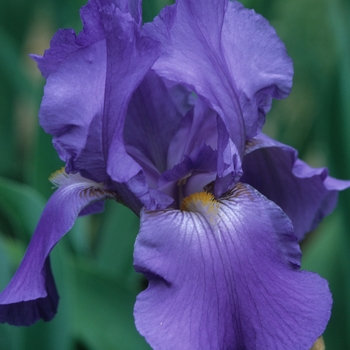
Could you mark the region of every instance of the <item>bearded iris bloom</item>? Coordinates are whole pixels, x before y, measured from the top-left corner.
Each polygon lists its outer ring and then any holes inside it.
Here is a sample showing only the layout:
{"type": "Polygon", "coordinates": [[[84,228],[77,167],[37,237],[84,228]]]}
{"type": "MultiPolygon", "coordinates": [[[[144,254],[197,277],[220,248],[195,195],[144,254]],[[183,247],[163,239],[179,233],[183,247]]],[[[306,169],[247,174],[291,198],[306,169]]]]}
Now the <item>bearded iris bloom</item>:
{"type": "Polygon", "coordinates": [[[22,263],[8,286],[0,295],[0,321],[16,325],[30,325],[39,319],[50,320],[57,312],[58,296],[50,267],[49,254],[53,247],[70,229],[78,216],[101,211],[105,199],[114,199],[123,203],[140,216],[141,223],[134,254],[134,268],[148,279],[149,285],[137,298],[134,311],[136,327],[154,349],[308,349],[323,332],[330,316],[332,301],[327,282],[316,274],[300,270],[301,253],[298,242],[335,208],[338,191],[350,186],[349,182],[331,178],[325,169],[313,169],[299,159],[295,150],[268,137],[261,132],[272,98],[285,98],[291,90],[293,67],[283,44],[265,19],[235,1],[219,0],[178,0],[176,4],[165,8],[152,23],[141,26],[140,0],[91,0],[80,12],[85,29],[77,36],[70,30],[58,30],[43,57],[33,56],[47,81],[39,115],[41,127],[52,135],[55,148],[67,167],[52,176],[51,181],[58,187],[47,204],[22,263]]]}

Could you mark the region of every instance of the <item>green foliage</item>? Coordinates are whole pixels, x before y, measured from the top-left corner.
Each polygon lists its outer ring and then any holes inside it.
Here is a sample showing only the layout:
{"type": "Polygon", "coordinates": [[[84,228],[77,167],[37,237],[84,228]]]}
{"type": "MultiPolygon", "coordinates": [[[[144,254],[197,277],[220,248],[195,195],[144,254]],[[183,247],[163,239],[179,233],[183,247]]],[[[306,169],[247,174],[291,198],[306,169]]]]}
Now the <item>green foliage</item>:
{"type": "MultiPolygon", "coordinates": [[[[54,32],[61,27],[81,28],[78,9],[83,5],[83,1],[25,0],[8,1],[2,0],[0,4],[0,202],[0,287],[5,288],[22,257],[46,200],[53,191],[47,177],[63,165],[52,146],[51,138],[38,127],[37,115],[43,90],[44,81],[39,75],[34,63],[28,57],[29,53],[42,54],[54,32]]],[[[106,204],[105,213],[89,217],[80,218],[70,233],[60,242],[51,255],[54,272],[61,298],[58,315],[51,323],[39,322],[32,327],[22,328],[0,325],[0,350],[52,349],[67,350],[149,349],[148,345],[137,333],[133,323],[132,310],[137,293],[142,289],[145,280],[132,269],[132,251],[139,224],[138,218],[126,208],[111,202],[106,204]]],[[[268,116],[265,131],[277,139],[298,149],[302,158],[315,166],[329,166],[334,177],[350,178],[350,17],[350,5],[348,0],[244,0],[244,4],[267,17],[282,38],[295,65],[294,87],[291,96],[286,100],[275,102],[268,116]]],[[[326,346],[330,349],[350,349],[350,217],[347,212],[350,205],[350,191],[340,195],[340,206],[303,244],[303,267],[317,272],[328,279],[334,298],[333,314],[325,335],[326,346]]],[[[168,0],[143,0],[144,22],[151,21],[161,8],[172,2],[168,0]]]]}

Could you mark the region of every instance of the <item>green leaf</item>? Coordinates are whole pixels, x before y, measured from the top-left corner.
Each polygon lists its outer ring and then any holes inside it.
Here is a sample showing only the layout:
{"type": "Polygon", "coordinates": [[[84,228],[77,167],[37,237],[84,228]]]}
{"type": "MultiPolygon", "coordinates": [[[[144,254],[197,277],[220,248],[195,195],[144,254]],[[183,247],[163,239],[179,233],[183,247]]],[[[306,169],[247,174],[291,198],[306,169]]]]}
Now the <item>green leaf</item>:
{"type": "Polygon", "coordinates": [[[86,344],[90,349],[97,350],[145,350],[150,348],[145,341],[138,333],[134,325],[133,312],[133,307],[135,302],[136,294],[129,291],[121,284],[111,277],[107,276],[84,260],[81,260],[77,263],[72,263],[71,270],[75,272],[76,291],[75,296],[75,300],[72,305],[74,308],[74,321],[76,337],[86,344]]]}
{"type": "Polygon", "coordinates": [[[52,136],[46,133],[40,128],[38,128],[36,143],[35,148],[35,153],[33,158],[32,165],[28,172],[27,176],[29,184],[35,188],[35,189],[46,198],[50,197],[53,192],[51,183],[48,179],[50,175],[64,166],[64,164],[59,158],[55,149],[52,144],[52,136]]]}
{"type": "Polygon", "coordinates": [[[38,193],[28,186],[17,182],[0,177],[0,209],[4,216],[9,222],[13,230],[17,236],[28,241],[35,229],[45,203],[43,198],[38,193]]]}
{"type": "MultiPolygon", "coordinates": [[[[22,348],[24,337],[23,329],[7,325],[1,324],[0,327],[0,340],[1,350],[21,350],[22,348]]],[[[4,243],[2,239],[0,239],[0,291],[6,286],[10,279],[12,275],[12,263],[7,250],[4,243]]]]}
{"type": "Polygon", "coordinates": [[[150,22],[152,21],[154,17],[158,15],[160,11],[164,6],[173,4],[175,2],[172,0],[145,0],[142,2],[143,20],[145,22],[150,22]]]}
{"type": "Polygon", "coordinates": [[[0,328],[1,350],[20,350],[24,349],[24,330],[25,329],[12,326],[6,324],[2,324],[1,323],[0,328]]]}
{"type": "Polygon", "coordinates": [[[6,31],[0,24],[0,41],[2,46],[2,50],[0,50],[0,70],[10,84],[14,91],[19,92],[25,92],[30,94],[31,89],[31,85],[29,80],[23,69],[23,64],[21,64],[19,47],[17,46],[15,41],[10,32],[6,31]]]}
{"type": "Polygon", "coordinates": [[[107,201],[105,211],[102,219],[102,223],[98,235],[96,251],[97,265],[107,273],[126,283],[137,292],[140,286],[140,281],[143,277],[136,273],[133,268],[133,254],[135,239],[139,230],[140,220],[130,209],[116,202],[107,201]]]}
{"type": "Polygon", "coordinates": [[[326,218],[325,222],[319,228],[314,237],[311,237],[303,251],[303,269],[316,272],[328,280],[333,297],[333,302],[332,315],[330,321],[324,334],[325,343],[327,349],[350,349],[350,343],[349,332],[350,328],[349,315],[347,311],[346,305],[350,305],[350,278],[349,253],[345,243],[344,234],[348,234],[343,229],[340,212],[338,211],[330,217],[326,218]]]}

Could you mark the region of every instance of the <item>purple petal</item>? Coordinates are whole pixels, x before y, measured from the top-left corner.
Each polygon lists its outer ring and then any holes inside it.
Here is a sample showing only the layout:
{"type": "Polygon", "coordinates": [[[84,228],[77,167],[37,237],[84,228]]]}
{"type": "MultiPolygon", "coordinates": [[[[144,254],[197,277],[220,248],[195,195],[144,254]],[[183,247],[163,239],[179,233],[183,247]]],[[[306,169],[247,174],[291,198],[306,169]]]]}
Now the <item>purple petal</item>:
{"type": "Polygon", "coordinates": [[[229,109],[235,123],[228,123],[230,129],[230,135],[241,150],[244,142],[244,124],[235,87],[233,81],[227,79],[227,65],[222,65],[221,46],[220,34],[222,30],[226,5],[226,1],[178,1],[175,5],[165,8],[153,22],[144,26],[145,30],[161,42],[164,51],[162,56],[158,59],[153,68],[157,73],[169,79],[185,84],[210,101],[211,107],[219,113],[227,123],[226,113],[229,109]]]}
{"type": "Polygon", "coordinates": [[[69,175],[51,197],[46,206],[22,262],[14,276],[6,288],[0,295],[0,322],[15,325],[29,325],[41,319],[48,321],[53,318],[57,310],[58,296],[53,277],[50,269],[49,254],[55,245],[71,228],[80,212],[87,206],[92,203],[109,197],[114,198],[114,194],[106,191],[98,184],[82,178],[78,175],[69,175]]]}
{"type": "Polygon", "coordinates": [[[267,21],[253,11],[244,9],[240,3],[223,0],[211,1],[179,0],[174,6],[165,8],[152,24],[145,24],[145,31],[160,41],[164,50],[162,56],[158,59],[153,68],[157,73],[169,79],[186,84],[208,100],[212,108],[217,111],[227,127],[231,140],[235,143],[240,155],[242,155],[246,137],[255,136],[260,130],[264,121],[264,116],[270,107],[272,97],[282,98],[287,95],[291,86],[291,79],[293,71],[290,59],[287,55],[283,44],[267,21]]]}
{"type": "Polygon", "coordinates": [[[193,162],[191,158],[187,156],[184,156],[184,159],[180,163],[175,165],[173,168],[169,169],[162,174],[159,180],[159,187],[161,188],[167,184],[167,183],[171,183],[176,182],[187,176],[191,175],[192,171],[194,170],[194,166],[193,162]]]}
{"type": "MultiPolygon", "coordinates": [[[[106,32],[107,52],[107,70],[103,119],[103,149],[107,159],[107,171],[112,180],[123,184],[139,198],[143,205],[149,208],[155,208],[159,206],[149,193],[148,185],[142,167],[126,152],[123,136],[124,126],[128,105],[133,93],[140,84],[154,62],[158,55],[159,47],[158,43],[147,37],[140,34],[138,26],[130,16],[116,9],[106,7],[103,17],[106,32]]],[[[124,200],[128,200],[127,196],[124,200]]]]}
{"type": "Polygon", "coordinates": [[[216,197],[219,198],[223,194],[233,187],[238,181],[242,175],[242,171],[241,158],[239,157],[239,153],[236,146],[230,138],[226,128],[222,120],[219,118],[217,119],[218,139],[218,157],[217,178],[215,182],[214,191],[216,197]]]}
{"type": "Polygon", "coordinates": [[[238,184],[230,195],[218,201],[206,198],[207,194],[198,194],[185,209],[191,212],[174,210],[152,212],[144,211],[141,217],[141,226],[135,247],[134,263],[136,270],[143,273],[149,280],[149,287],[137,297],[134,313],[138,330],[155,350],[160,349],[308,349],[323,332],[329,319],[332,301],[327,282],[315,274],[299,270],[301,253],[289,219],[278,206],[247,185],[238,184]]]}
{"type": "Polygon", "coordinates": [[[150,71],[135,92],[130,102],[124,128],[124,139],[127,151],[131,155],[140,163],[145,164],[149,164],[147,168],[153,168],[158,174],[157,180],[161,173],[167,169],[167,157],[169,145],[175,134],[184,115],[178,110],[181,109],[177,104],[178,100],[182,104],[187,100],[188,102],[190,93],[180,87],[168,89],[163,79],[157,76],[154,72],[150,71]],[[181,93],[183,95],[180,100],[181,93]]]}
{"type": "Polygon", "coordinates": [[[100,213],[104,211],[104,201],[96,201],[98,202],[94,202],[85,207],[79,214],[79,216],[91,215],[92,214],[100,213]]]}
{"type": "Polygon", "coordinates": [[[222,37],[223,54],[226,60],[231,76],[235,81],[244,118],[247,138],[251,138],[260,132],[265,120],[265,116],[271,107],[272,98],[282,99],[288,96],[292,87],[293,67],[292,60],[287,54],[285,46],[267,20],[257,14],[252,10],[247,10],[237,1],[229,2],[225,16],[222,37]]]}
{"type": "Polygon", "coordinates": [[[123,200],[128,207],[133,210],[135,214],[139,216],[141,211],[142,207],[152,210],[164,209],[168,207],[174,200],[166,194],[163,193],[155,189],[150,189],[147,182],[145,177],[142,171],[141,171],[126,182],[116,184],[116,190],[123,200]]]}
{"type": "Polygon", "coordinates": [[[194,106],[183,118],[176,133],[170,143],[167,155],[167,169],[161,176],[158,183],[160,189],[168,194],[172,193],[173,198],[178,197],[179,185],[183,188],[179,191],[185,196],[198,191],[202,191],[205,186],[214,181],[217,173],[218,155],[217,147],[218,147],[217,113],[208,107],[205,101],[199,97],[193,102],[194,106]],[[170,183],[176,181],[181,183],[170,183]]]}
{"type": "MultiPolygon", "coordinates": [[[[141,25],[142,19],[142,7],[141,0],[115,0],[115,2],[117,6],[122,12],[126,13],[130,13],[134,20],[138,25],[141,25]]],[[[111,0],[99,0],[108,4],[111,0]]]]}
{"type": "Polygon", "coordinates": [[[69,171],[75,171],[83,169],[96,181],[102,181],[106,179],[105,162],[102,152],[102,140],[101,136],[106,68],[106,45],[103,40],[71,53],[60,65],[57,71],[51,74],[48,78],[39,114],[40,123],[46,132],[53,135],[53,143],[62,160],[68,164],[69,171]],[[89,158],[85,156],[81,157],[85,148],[89,158]]]}
{"type": "Polygon", "coordinates": [[[217,149],[217,113],[208,108],[206,103],[201,98],[197,98],[194,102],[194,107],[185,115],[179,125],[176,133],[170,143],[167,156],[167,170],[182,162],[185,156],[198,152],[198,150],[204,143],[213,149],[217,149]]]}
{"type": "MultiPolygon", "coordinates": [[[[196,149],[195,147],[189,155],[182,155],[183,160],[171,168],[163,172],[158,182],[158,189],[174,199],[175,208],[179,208],[183,198],[193,193],[202,191],[211,183],[215,180],[217,165],[217,151],[212,149],[212,148],[204,143],[196,149]]],[[[187,144],[188,139],[186,138],[184,144],[187,144]]]]}
{"type": "Polygon", "coordinates": [[[245,157],[243,163],[243,169],[244,173],[241,181],[249,184],[278,205],[283,209],[293,222],[295,233],[299,240],[303,239],[305,234],[317,227],[323,217],[331,213],[336,206],[338,191],[350,187],[350,181],[343,181],[332,178],[328,176],[328,172],[326,168],[315,169],[298,159],[298,155],[296,150],[271,139],[261,133],[257,138],[253,139],[248,145],[245,157]]]}
{"type": "Polygon", "coordinates": [[[104,148],[108,157],[108,165],[107,170],[112,179],[118,182],[125,182],[140,172],[141,168],[126,152],[123,137],[123,132],[125,119],[128,106],[133,93],[139,85],[154,62],[158,54],[158,44],[151,39],[141,35],[135,22],[122,13],[115,9],[114,12],[108,13],[103,16],[106,31],[107,53],[107,70],[105,95],[104,104],[104,118],[103,122],[104,148]]]}
{"type": "MultiPolygon", "coordinates": [[[[49,50],[46,50],[43,57],[36,55],[30,55],[38,64],[38,66],[43,76],[47,79],[50,74],[56,72],[61,62],[62,61],[73,52],[79,49],[93,44],[100,40],[105,39],[105,31],[100,16],[100,10],[103,6],[107,6],[112,3],[108,0],[90,0],[86,5],[81,8],[80,14],[83,24],[83,30],[77,37],[73,29],[60,30],[56,33],[51,41],[51,46],[49,50]]],[[[136,23],[141,24],[141,0],[119,0],[114,2],[115,6],[125,13],[130,13],[136,23]]]]}
{"type": "MultiPolygon", "coordinates": [[[[139,25],[127,10],[131,8],[135,17],[140,4],[133,1],[116,3],[104,0],[90,2],[81,12],[84,28],[77,38],[71,31],[59,32],[52,42],[50,50],[46,52],[43,58],[37,60],[41,69],[49,72],[45,92],[40,111],[40,123],[45,131],[53,135],[53,142],[62,160],[66,162],[68,172],[79,172],[84,176],[98,182],[108,181],[107,162],[110,146],[115,136],[121,139],[116,141],[122,143],[122,132],[127,105],[133,93],[155,60],[158,53],[157,44],[149,38],[141,36],[139,25]]],[[[112,150],[111,162],[117,161],[121,158],[128,160],[130,175],[123,174],[117,178],[131,178],[140,170],[135,162],[129,157],[121,145],[115,157],[112,150]]],[[[111,175],[115,176],[114,166],[111,166],[111,175]]]]}
{"type": "Polygon", "coordinates": [[[104,38],[104,32],[101,26],[99,15],[98,5],[96,0],[90,0],[86,6],[82,7],[80,12],[84,28],[77,38],[73,29],[60,30],[56,33],[51,41],[50,49],[45,51],[44,56],[32,55],[32,57],[38,64],[38,66],[43,76],[47,79],[50,74],[57,71],[61,62],[72,53],[79,49],[93,44],[104,38]]]}
{"type": "Polygon", "coordinates": [[[104,38],[104,33],[101,23],[99,7],[96,1],[92,0],[81,10],[81,15],[84,26],[83,30],[77,38],[73,30],[60,30],[53,38],[50,49],[45,52],[44,56],[35,58],[42,73],[47,79],[44,95],[39,114],[40,123],[46,132],[53,135],[53,142],[62,160],[67,163],[67,171],[77,171],[81,170],[84,175],[96,181],[105,181],[107,177],[105,161],[102,152],[102,144],[101,131],[106,69],[106,46],[104,38]],[[87,160],[84,150],[89,156],[87,160]]]}
{"type": "Polygon", "coordinates": [[[200,146],[193,152],[190,155],[193,161],[193,169],[190,176],[183,180],[184,184],[182,184],[182,194],[184,197],[188,196],[193,193],[197,192],[201,192],[214,182],[217,174],[217,150],[214,150],[209,146],[204,143],[200,146]]]}

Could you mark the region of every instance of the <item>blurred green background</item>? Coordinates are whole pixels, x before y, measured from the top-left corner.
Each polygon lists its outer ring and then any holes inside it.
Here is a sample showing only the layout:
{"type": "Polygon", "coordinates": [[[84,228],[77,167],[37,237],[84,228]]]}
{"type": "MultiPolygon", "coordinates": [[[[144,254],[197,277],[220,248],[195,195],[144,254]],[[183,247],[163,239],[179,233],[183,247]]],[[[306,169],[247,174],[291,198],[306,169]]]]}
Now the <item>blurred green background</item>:
{"type": "MultiPolygon", "coordinates": [[[[74,27],[78,32],[81,28],[79,9],[86,2],[81,0],[0,0],[0,289],[5,288],[21,259],[47,199],[53,190],[48,178],[51,173],[63,166],[51,144],[51,138],[38,127],[37,114],[43,92],[44,81],[32,60],[28,57],[29,53],[41,54],[49,45],[50,39],[58,28],[74,27]]],[[[150,349],[134,328],[132,312],[135,298],[144,285],[143,279],[132,270],[133,243],[138,230],[138,219],[127,209],[115,203],[109,202],[104,213],[79,219],[73,229],[56,247],[51,255],[53,267],[61,299],[57,316],[51,323],[40,322],[30,327],[13,327],[0,324],[0,350],[89,350],[126,349],[138,350],[150,349]]],[[[288,52],[294,61],[295,73],[293,91],[287,100],[275,101],[267,119],[265,131],[273,137],[298,149],[300,157],[314,166],[328,166],[332,176],[350,180],[350,2],[346,0],[244,0],[244,4],[268,18],[286,44],[288,52]]],[[[350,190],[340,195],[339,206],[303,243],[303,268],[317,272],[328,280],[334,297],[333,315],[324,336],[327,349],[350,349],[350,216],[347,211],[350,206],[350,190]]],[[[144,20],[149,22],[169,0],[145,0],[143,4],[144,20]]]]}

